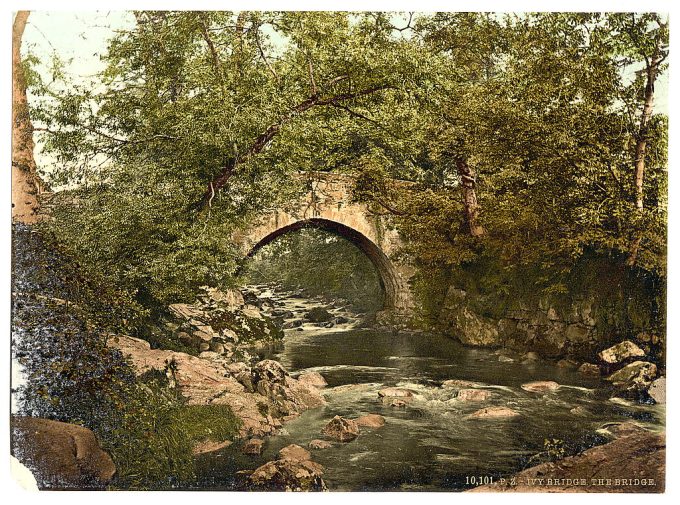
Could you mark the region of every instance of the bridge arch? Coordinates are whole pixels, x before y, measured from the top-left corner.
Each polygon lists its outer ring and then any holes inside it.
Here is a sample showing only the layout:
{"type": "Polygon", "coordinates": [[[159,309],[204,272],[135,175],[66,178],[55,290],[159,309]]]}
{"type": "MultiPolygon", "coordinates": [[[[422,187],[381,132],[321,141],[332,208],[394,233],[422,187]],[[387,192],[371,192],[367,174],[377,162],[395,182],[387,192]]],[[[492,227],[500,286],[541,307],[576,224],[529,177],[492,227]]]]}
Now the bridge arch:
{"type": "Polygon", "coordinates": [[[357,247],[366,255],[376,268],[385,297],[384,302],[384,309],[392,309],[399,306],[400,296],[400,280],[398,271],[384,252],[374,242],[361,232],[340,222],[322,218],[310,218],[296,221],[281,226],[259,238],[245,256],[250,257],[255,255],[257,251],[282,235],[304,228],[316,228],[342,237],[348,240],[357,247]]]}
{"type": "Polygon", "coordinates": [[[232,238],[244,257],[251,256],[260,248],[285,233],[308,226],[319,228],[346,238],[356,245],[370,259],[377,269],[385,294],[383,315],[385,320],[397,318],[406,321],[414,313],[414,305],[409,283],[415,272],[410,262],[399,253],[402,244],[400,235],[391,217],[373,213],[366,205],[356,201],[353,197],[354,178],[346,175],[323,173],[306,173],[297,175],[303,189],[298,197],[280,208],[254,216],[248,226],[234,231],[232,238]]]}

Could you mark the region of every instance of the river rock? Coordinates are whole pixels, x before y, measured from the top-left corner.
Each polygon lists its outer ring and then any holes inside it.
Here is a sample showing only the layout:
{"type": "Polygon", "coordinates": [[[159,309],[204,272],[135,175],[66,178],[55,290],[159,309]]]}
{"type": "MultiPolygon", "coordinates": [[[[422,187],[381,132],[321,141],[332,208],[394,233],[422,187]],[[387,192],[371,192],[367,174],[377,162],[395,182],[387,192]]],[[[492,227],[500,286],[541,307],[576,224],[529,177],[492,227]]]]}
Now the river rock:
{"type": "Polygon", "coordinates": [[[324,378],[320,373],[316,372],[309,372],[301,374],[296,379],[302,384],[306,386],[318,388],[322,388],[328,385],[328,384],[324,378]]]}
{"type": "Polygon", "coordinates": [[[462,389],[458,391],[456,398],[461,401],[484,401],[488,399],[492,396],[491,392],[485,390],[473,389],[462,389]]]}
{"type": "Polygon", "coordinates": [[[18,416],[12,416],[10,422],[12,435],[11,440],[11,451],[18,460],[32,471],[40,489],[71,489],[75,490],[92,489],[103,489],[111,480],[116,472],[116,468],[110,456],[101,449],[93,432],[85,427],[46,419],[18,416]]]}
{"type": "Polygon", "coordinates": [[[636,344],[628,340],[625,340],[609,348],[602,351],[598,354],[599,358],[604,362],[611,365],[614,364],[620,364],[631,358],[639,357],[643,357],[645,354],[643,350],[639,348],[636,344]]]}
{"type": "Polygon", "coordinates": [[[309,446],[310,449],[315,449],[320,450],[327,449],[332,447],[332,444],[330,442],[318,439],[317,439],[310,441],[309,446]]]}
{"type": "Polygon", "coordinates": [[[642,400],[657,375],[657,368],[653,363],[636,361],[627,365],[621,369],[607,377],[606,380],[613,383],[619,390],[619,395],[638,400],[642,400]]]}
{"type": "Polygon", "coordinates": [[[442,388],[460,389],[467,388],[474,388],[480,384],[470,381],[457,379],[448,379],[450,380],[445,380],[442,384],[442,388]]]}
{"type": "Polygon", "coordinates": [[[661,404],[666,404],[666,377],[660,377],[652,382],[651,386],[649,388],[648,392],[650,396],[656,403],[661,404]]]}
{"type": "Polygon", "coordinates": [[[559,384],[553,381],[535,381],[523,384],[522,384],[521,388],[526,391],[530,392],[539,393],[545,393],[557,390],[560,387],[559,384]]]}
{"type": "Polygon", "coordinates": [[[621,422],[615,421],[617,422],[611,422],[605,423],[599,427],[596,431],[607,435],[613,438],[619,438],[638,433],[648,432],[648,430],[641,425],[633,421],[627,421],[621,422]]]}
{"type": "Polygon", "coordinates": [[[311,460],[311,453],[307,450],[300,446],[295,444],[291,444],[279,450],[278,456],[280,460],[304,461],[311,460]]]}
{"type": "Polygon", "coordinates": [[[285,383],[287,372],[279,362],[272,360],[262,360],[253,367],[253,379],[255,383],[259,383],[261,381],[266,381],[272,383],[285,383]]]}
{"type": "Polygon", "coordinates": [[[322,478],[324,468],[318,463],[308,460],[303,461],[286,459],[271,461],[259,467],[248,476],[248,484],[251,488],[275,491],[326,491],[327,487],[322,478]]]}
{"type": "Polygon", "coordinates": [[[305,316],[305,319],[315,323],[323,323],[327,322],[331,320],[333,316],[329,311],[322,307],[315,307],[308,312],[305,316]]]}
{"type": "Polygon", "coordinates": [[[382,398],[384,397],[397,398],[410,398],[413,396],[412,392],[406,389],[396,388],[385,388],[378,391],[378,396],[382,398]]]}
{"type": "Polygon", "coordinates": [[[379,428],[385,425],[385,419],[382,415],[376,414],[368,414],[357,418],[354,420],[358,426],[362,427],[375,428],[379,428]]]}
{"type": "Polygon", "coordinates": [[[341,417],[336,415],[324,428],[322,431],[324,435],[341,442],[349,442],[355,439],[359,434],[360,430],[358,425],[355,421],[341,417]]]}
{"type": "Polygon", "coordinates": [[[478,410],[468,416],[468,417],[473,418],[478,418],[482,419],[487,418],[509,418],[516,417],[520,415],[519,413],[509,408],[500,406],[501,407],[489,407],[478,410]]]}
{"type": "Polygon", "coordinates": [[[522,356],[522,361],[525,362],[533,362],[541,360],[539,354],[533,351],[529,351],[522,356]]]}
{"type": "Polygon", "coordinates": [[[251,438],[246,441],[242,447],[241,451],[245,454],[252,455],[260,455],[262,452],[264,444],[264,440],[257,438],[251,438]]]}
{"type": "Polygon", "coordinates": [[[601,372],[599,366],[588,362],[585,362],[578,368],[578,372],[584,375],[595,376],[600,376],[601,372]]]}

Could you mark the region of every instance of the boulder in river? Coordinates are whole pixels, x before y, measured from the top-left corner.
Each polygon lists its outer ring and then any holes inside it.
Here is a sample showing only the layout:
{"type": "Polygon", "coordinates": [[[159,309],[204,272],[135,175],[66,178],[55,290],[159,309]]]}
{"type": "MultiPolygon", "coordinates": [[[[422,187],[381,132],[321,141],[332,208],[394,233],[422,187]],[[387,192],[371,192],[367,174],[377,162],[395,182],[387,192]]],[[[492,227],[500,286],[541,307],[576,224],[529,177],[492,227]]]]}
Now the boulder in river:
{"type": "Polygon", "coordinates": [[[315,449],[320,450],[327,449],[332,447],[331,443],[327,441],[319,439],[315,439],[309,442],[309,448],[311,449],[315,449]]]}
{"type": "Polygon", "coordinates": [[[500,406],[498,407],[489,407],[478,410],[468,416],[468,417],[473,418],[478,418],[482,419],[491,418],[509,418],[516,417],[520,415],[519,413],[509,408],[500,406]]]}
{"type": "Polygon", "coordinates": [[[398,388],[385,388],[378,391],[378,396],[382,398],[384,397],[397,398],[410,398],[413,396],[412,392],[406,389],[398,388]]]}
{"type": "Polygon", "coordinates": [[[94,433],[90,430],[82,426],[40,418],[11,416],[11,449],[14,456],[23,464],[32,471],[40,489],[103,489],[111,480],[116,472],[116,468],[111,458],[99,445],[94,433]]]}
{"type": "Polygon", "coordinates": [[[249,438],[244,444],[241,449],[244,454],[253,455],[260,455],[262,452],[264,444],[263,440],[259,438],[249,438]]]}
{"type": "Polygon", "coordinates": [[[651,386],[649,388],[648,392],[650,396],[656,403],[661,404],[666,404],[666,377],[660,377],[652,382],[651,386]]]}
{"type": "Polygon", "coordinates": [[[324,468],[319,464],[310,460],[302,460],[280,459],[282,460],[271,461],[259,467],[248,476],[248,484],[251,488],[275,491],[326,491],[327,487],[322,478],[324,468]]]}
{"type": "Polygon", "coordinates": [[[578,369],[578,372],[584,375],[593,376],[600,376],[601,372],[599,366],[591,363],[584,362],[578,369]]]}
{"type": "Polygon", "coordinates": [[[559,384],[553,381],[535,381],[523,384],[522,384],[521,388],[526,391],[530,392],[539,393],[545,393],[557,390],[560,387],[559,384]]]}
{"type": "Polygon", "coordinates": [[[300,319],[296,319],[298,320],[289,321],[285,322],[282,326],[283,329],[290,329],[297,328],[301,327],[304,323],[305,322],[300,319]]]}
{"type": "Polygon", "coordinates": [[[328,384],[324,378],[320,373],[316,372],[307,372],[298,376],[297,379],[300,383],[306,386],[318,388],[322,388],[328,385],[328,384]]]}
{"type": "Polygon", "coordinates": [[[492,396],[491,392],[485,390],[475,389],[462,389],[458,391],[456,398],[461,401],[483,401],[488,400],[492,396]]]}
{"type": "Polygon", "coordinates": [[[280,460],[304,461],[311,460],[311,453],[307,450],[300,446],[295,444],[290,444],[279,451],[278,455],[280,460]]]}
{"type": "Polygon", "coordinates": [[[640,400],[644,399],[653,381],[657,376],[657,367],[652,363],[640,361],[636,361],[627,365],[621,369],[607,377],[607,380],[615,385],[619,390],[619,394],[622,396],[640,400]]]}
{"type": "Polygon", "coordinates": [[[333,316],[328,310],[322,307],[315,307],[308,312],[305,316],[305,320],[306,319],[312,322],[317,323],[327,322],[331,320],[333,316]]]}
{"type": "Polygon", "coordinates": [[[385,425],[385,419],[382,415],[376,414],[368,414],[357,418],[354,420],[358,426],[362,427],[373,428],[379,428],[385,425]]]}
{"type": "Polygon", "coordinates": [[[360,431],[359,426],[355,421],[341,417],[336,415],[323,429],[323,434],[331,438],[341,442],[349,442],[358,437],[360,431]]]}
{"type": "Polygon", "coordinates": [[[600,352],[598,356],[604,362],[610,365],[616,364],[620,364],[631,358],[642,357],[645,355],[644,351],[631,341],[625,340],[615,345],[600,352]]]}

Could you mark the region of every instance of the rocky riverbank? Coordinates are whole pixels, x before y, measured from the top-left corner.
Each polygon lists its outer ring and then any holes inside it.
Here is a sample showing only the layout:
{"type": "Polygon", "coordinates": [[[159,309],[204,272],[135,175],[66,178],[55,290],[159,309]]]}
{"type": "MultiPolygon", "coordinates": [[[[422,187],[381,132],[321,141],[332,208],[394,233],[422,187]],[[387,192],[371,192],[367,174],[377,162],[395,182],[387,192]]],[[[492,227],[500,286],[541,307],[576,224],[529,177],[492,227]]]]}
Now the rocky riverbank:
{"type": "Polygon", "coordinates": [[[472,489],[471,492],[538,492],[561,493],[566,492],[613,493],[663,493],[665,488],[665,474],[666,442],[664,433],[655,433],[642,429],[631,423],[624,423],[612,427],[610,433],[614,439],[609,443],[586,450],[580,454],[559,460],[538,465],[490,484],[472,489]]]}
{"type": "Polygon", "coordinates": [[[316,388],[306,385],[303,381],[292,378],[278,362],[264,359],[252,365],[242,361],[232,361],[214,352],[205,352],[199,357],[179,352],[150,348],[149,342],[129,336],[117,336],[109,338],[107,345],[118,349],[129,358],[137,374],[141,375],[153,369],[167,374],[170,384],[178,388],[189,404],[228,405],[241,422],[240,437],[259,437],[276,433],[286,421],[296,417],[307,409],[323,405],[325,401],[316,388]]]}

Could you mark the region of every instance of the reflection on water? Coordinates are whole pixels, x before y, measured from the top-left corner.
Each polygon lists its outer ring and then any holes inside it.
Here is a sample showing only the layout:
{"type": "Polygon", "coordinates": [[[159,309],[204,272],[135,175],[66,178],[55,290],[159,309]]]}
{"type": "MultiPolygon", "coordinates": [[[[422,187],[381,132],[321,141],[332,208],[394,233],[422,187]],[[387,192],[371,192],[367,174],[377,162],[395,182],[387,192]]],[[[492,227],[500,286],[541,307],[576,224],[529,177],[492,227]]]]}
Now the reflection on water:
{"type": "Polygon", "coordinates": [[[351,418],[376,412],[386,417],[386,425],[378,430],[363,429],[359,438],[347,444],[336,444],[330,449],[312,451],[314,460],[326,467],[324,479],[331,490],[436,490],[465,488],[465,477],[507,474],[520,470],[530,456],[543,450],[544,439],[587,440],[604,422],[634,420],[657,428],[664,422],[663,406],[646,406],[610,401],[606,385],[603,381],[543,362],[528,364],[500,361],[498,355],[489,350],[466,348],[450,339],[434,335],[398,335],[376,330],[307,329],[287,332],[284,348],[273,356],[294,374],[301,371],[319,371],[330,385],[324,390],[329,405],[308,412],[286,425],[283,434],[269,439],[262,456],[254,458],[240,455],[237,447],[200,457],[197,463],[201,478],[200,487],[230,488],[235,470],[255,467],[275,457],[279,449],[293,442],[306,447],[312,439],[321,438],[321,429],[335,414],[351,418]],[[441,387],[441,382],[448,379],[462,379],[475,382],[493,394],[485,402],[464,402],[456,399],[454,390],[441,387]],[[405,408],[384,407],[378,399],[377,390],[387,386],[408,387],[414,394],[414,401],[405,408]],[[468,414],[487,406],[506,406],[520,413],[516,418],[489,420],[467,418],[468,414]],[[562,386],[556,391],[544,395],[523,391],[520,384],[537,380],[554,380],[562,386]]]}

